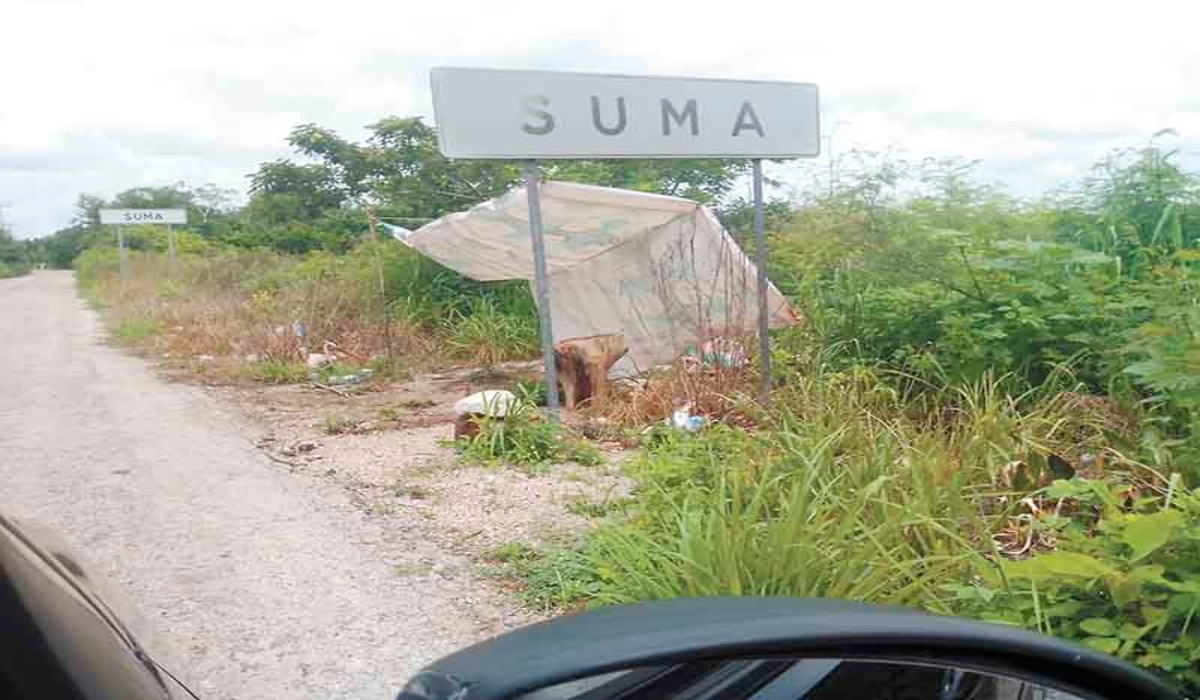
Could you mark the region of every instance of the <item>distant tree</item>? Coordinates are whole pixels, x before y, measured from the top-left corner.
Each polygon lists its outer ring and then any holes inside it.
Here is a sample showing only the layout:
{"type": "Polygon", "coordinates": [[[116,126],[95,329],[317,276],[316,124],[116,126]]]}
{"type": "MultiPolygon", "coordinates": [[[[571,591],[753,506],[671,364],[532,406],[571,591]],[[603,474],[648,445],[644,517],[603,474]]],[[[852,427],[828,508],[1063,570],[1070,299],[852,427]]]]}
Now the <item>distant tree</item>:
{"type": "Polygon", "coordinates": [[[0,221],[0,277],[18,274],[26,270],[29,264],[25,242],[16,240],[6,225],[0,221]]]}
{"type": "MultiPolygon", "coordinates": [[[[332,130],[309,123],[295,128],[288,137],[289,144],[301,155],[315,162],[304,164],[282,159],[263,164],[252,177],[250,214],[269,221],[314,220],[323,212],[339,207],[375,206],[386,216],[413,220],[432,219],[501,194],[521,182],[520,165],[510,161],[446,159],[438,149],[436,130],[419,119],[392,116],[367,126],[370,134],[362,144],[348,141],[332,130]]],[[[694,159],[686,160],[613,160],[555,161],[543,166],[547,178],[682,196],[709,203],[720,201],[746,169],[745,163],[736,161],[694,159]]]]}
{"type": "Polygon", "coordinates": [[[1157,140],[1175,133],[1166,129],[1155,135],[1144,148],[1116,150],[1094,166],[1093,175],[1085,180],[1082,187],[1055,202],[1060,208],[1057,225],[1060,237],[1120,258],[1123,271],[1136,277],[1151,274],[1156,267],[1169,261],[1181,250],[1197,248],[1200,237],[1200,176],[1187,170],[1180,164],[1177,150],[1161,148],[1157,140]]]}
{"type": "Polygon", "coordinates": [[[45,253],[45,261],[51,268],[66,269],[71,268],[74,260],[90,243],[96,243],[98,232],[92,232],[81,226],[72,226],[60,230],[41,240],[45,253]]]}
{"type": "Polygon", "coordinates": [[[191,204],[200,215],[200,222],[205,225],[217,216],[231,212],[233,208],[234,197],[238,194],[236,190],[228,188],[221,188],[213,183],[206,183],[190,190],[191,204]]]}
{"type": "Polygon", "coordinates": [[[740,176],[747,172],[748,166],[744,161],[711,159],[646,160],[610,160],[556,161],[545,165],[547,178],[651,192],[693,199],[706,204],[717,204],[729,191],[740,176]]]}
{"type": "Polygon", "coordinates": [[[438,150],[436,130],[418,118],[402,118],[392,116],[368,126],[371,134],[366,145],[374,167],[370,182],[370,192],[396,216],[433,218],[461,209],[502,194],[520,181],[521,173],[518,165],[507,161],[479,160],[448,160],[438,150]]]}
{"type": "Polygon", "coordinates": [[[194,196],[181,181],[175,185],[156,187],[136,187],[118,193],[108,205],[119,208],[187,208],[192,205],[194,196]]]}
{"type": "Polygon", "coordinates": [[[87,229],[99,229],[100,225],[99,210],[107,205],[103,198],[86,194],[80,194],[76,201],[74,214],[72,220],[72,225],[87,229]]]}
{"type": "Polygon", "coordinates": [[[251,175],[251,200],[247,213],[251,221],[264,224],[279,224],[291,221],[311,221],[321,216],[323,212],[339,207],[345,200],[335,172],[324,164],[299,164],[286,160],[276,160],[261,165],[256,173],[251,175]]]}

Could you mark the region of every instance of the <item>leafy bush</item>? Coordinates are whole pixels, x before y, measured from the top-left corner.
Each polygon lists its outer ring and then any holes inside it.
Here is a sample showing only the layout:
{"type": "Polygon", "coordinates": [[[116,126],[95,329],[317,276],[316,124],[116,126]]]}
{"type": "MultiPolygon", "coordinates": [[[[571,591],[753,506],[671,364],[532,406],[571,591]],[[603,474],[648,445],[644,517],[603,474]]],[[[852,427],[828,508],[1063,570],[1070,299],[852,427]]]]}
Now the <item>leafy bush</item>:
{"type": "Polygon", "coordinates": [[[471,438],[458,441],[456,445],[465,458],[471,461],[488,464],[504,462],[527,468],[539,467],[552,463],[572,461],[585,465],[596,465],[603,461],[602,455],[593,445],[573,436],[562,427],[544,420],[535,407],[524,402],[515,402],[509,406],[504,418],[478,417],[479,433],[471,438]]]}
{"type": "Polygon", "coordinates": [[[949,586],[957,598],[956,611],[991,621],[1017,625],[1076,640],[1104,652],[1126,658],[1179,683],[1191,697],[1200,691],[1200,536],[1200,489],[1188,492],[1177,478],[1163,494],[1147,495],[1132,493],[1127,485],[1113,486],[1097,481],[1059,481],[1045,491],[1046,498],[1070,499],[1080,506],[1069,516],[1048,518],[1038,526],[1057,541],[1057,550],[1020,561],[997,560],[996,564],[979,565],[980,584],[949,586]]]}
{"type": "Polygon", "coordinates": [[[0,278],[16,277],[24,274],[28,272],[28,268],[21,266],[17,266],[7,262],[0,260],[0,278]]]}
{"type": "Polygon", "coordinates": [[[27,273],[35,262],[35,250],[31,242],[16,240],[0,220],[0,278],[17,276],[27,273]]]}

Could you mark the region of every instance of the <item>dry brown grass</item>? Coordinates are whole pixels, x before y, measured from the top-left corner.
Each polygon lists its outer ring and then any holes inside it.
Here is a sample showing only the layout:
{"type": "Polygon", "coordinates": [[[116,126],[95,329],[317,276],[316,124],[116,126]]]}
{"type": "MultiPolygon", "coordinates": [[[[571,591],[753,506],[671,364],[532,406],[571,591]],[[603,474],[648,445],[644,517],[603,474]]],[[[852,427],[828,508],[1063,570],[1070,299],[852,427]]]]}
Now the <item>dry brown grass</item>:
{"type": "Polygon", "coordinates": [[[122,283],[115,270],[99,271],[87,291],[100,304],[113,327],[153,327],[155,332],[138,338],[138,344],[164,356],[182,360],[211,359],[213,365],[227,368],[262,361],[303,363],[310,352],[330,354],[347,363],[364,364],[382,356],[402,360],[406,368],[423,368],[438,359],[436,333],[409,319],[386,318],[378,290],[362,279],[329,277],[312,279],[292,279],[287,274],[296,261],[282,257],[246,254],[211,260],[186,260],[176,280],[168,279],[162,256],[130,255],[131,278],[122,283]]]}
{"type": "Polygon", "coordinates": [[[750,368],[705,366],[688,360],[678,360],[670,366],[650,371],[638,377],[615,382],[612,391],[601,400],[596,401],[585,410],[590,418],[602,418],[616,428],[638,428],[667,419],[679,407],[688,406],[693,415],[700,415],[715,421],[747,422],[743,410],[752,403],[758,374],[750,368]]]}

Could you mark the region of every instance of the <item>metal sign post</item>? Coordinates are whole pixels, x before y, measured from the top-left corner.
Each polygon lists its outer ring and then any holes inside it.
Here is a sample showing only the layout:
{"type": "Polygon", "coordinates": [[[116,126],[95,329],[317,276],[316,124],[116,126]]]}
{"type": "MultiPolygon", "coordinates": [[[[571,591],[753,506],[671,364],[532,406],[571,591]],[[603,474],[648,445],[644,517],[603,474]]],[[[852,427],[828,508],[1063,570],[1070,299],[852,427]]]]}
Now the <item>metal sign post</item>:
{"type": "Polygon", "coordinates": [[[769,401],[772,386],[769,335],[768,283],[767,265],[768,255],[765,231],[765,216],[763,200],[763,185],[762,160],[757,158],[752,160],[753,170],[754,227],[758,293],[758,327],[760,362],[760,401],[765,404],[769,401]]]}
{"type": "Polygon", "coordinates": [[[119,263],[120,277],[122,281],[128,280],[128,272],[125,247],[124,243],[122,226],[117,224],[116,228],[119,251],[119,263]]]}
{"type": "Polygon", "coordinates": [[[168,273],[170,278],[175,278],[177,267],[176,260],[176,251],[174,231],[171,224],[167,224],[168,254],[168,273]]]}
{"type": "Polygon", "coordinates": [[[535,278],[535,292],[539,317],[541,344],[544,365],[547,407],[552,421],[558,422],[559,406],[558,387],[550,306],[550,295],[540,203],[540,178],[537,160],[530,160],[525,163],[524,169],[535,278]]]}

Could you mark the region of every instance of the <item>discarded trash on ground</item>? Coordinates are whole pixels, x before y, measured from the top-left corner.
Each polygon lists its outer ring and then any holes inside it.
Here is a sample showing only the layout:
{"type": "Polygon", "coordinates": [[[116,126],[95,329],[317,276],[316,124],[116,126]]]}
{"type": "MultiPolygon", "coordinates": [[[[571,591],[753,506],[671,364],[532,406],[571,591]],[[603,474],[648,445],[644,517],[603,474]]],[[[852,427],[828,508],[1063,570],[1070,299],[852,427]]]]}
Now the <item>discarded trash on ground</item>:
{"type": "Polygon", "coordinates": [[[698,431],[706,425],[707,421],[706,417],[691,414],[692,408],[690,404],[685,404],[676,408],[671,417],[671,424],[677,430],[690,433],[698,431]]]}
{"type": "Polygon", "coordinates": [[[478,420],[485,417],[501,420],[521,401],[516,395],[506,390],[486,390],[468,396],[458,401],[454,406],[456,417],[454,435],[455,439],[472,437],[479,433],[478,420]]]}
{"type": "Polygon", "coordinates": [[[744,346],[741,342],[730,338],[718,337],[696,345],[689,345],[682,354],[682,358],[686,361],[708,367],[729,368],[738,368],[745,367],[748,361],[744,346]]]}
{"type": "MultiPolygon", "coordinates": [[[[373,370],[368,368],[364,368],[355,373],[331,376],[327,379],[327,383],[333,386],[340,386],[361,384],[369,380],[373,375],[373,370]]],[[[314,381],[318,381],[321,375],[315,374],[312,376],[314,381]]]]}

